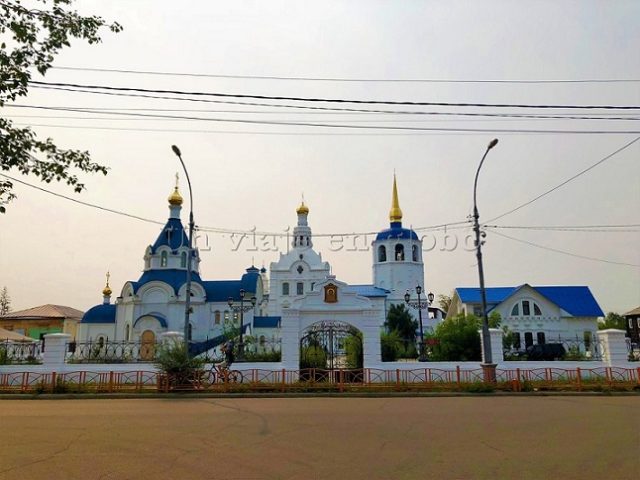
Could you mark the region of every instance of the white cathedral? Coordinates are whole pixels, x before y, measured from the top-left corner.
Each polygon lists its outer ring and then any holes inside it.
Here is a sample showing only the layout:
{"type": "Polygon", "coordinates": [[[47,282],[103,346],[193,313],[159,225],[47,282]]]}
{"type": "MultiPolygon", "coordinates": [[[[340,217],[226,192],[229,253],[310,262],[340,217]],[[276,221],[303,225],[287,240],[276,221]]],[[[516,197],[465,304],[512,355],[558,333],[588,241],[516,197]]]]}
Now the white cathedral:
{"type": "MultiPolygon", "coordinates": [[[[300,340],[305,331],[317,324],[336,322],[354,327],[362,333],[365,366],[380,362],[380,333],[383,329],[388,309],[391,305],[405,303],[405,292],[410,291],[412,300],[416,300],[415,286],[420,285],[425,293],[422,242],[414,230],[402,227],[402,212],[399,205],[396,179],[394,175],[389,227],[379,232],[372,243],[373,261],[373,283],[352,286],[332,276],[332,268],[313,247],[312,231],[308,223],[309,209],[304,200],[297,210],[297,224],[294,229],[291,248],[270,265],[269,271],[252,266],[237,280],[202,280],[199,273],[200,258],[197,248],[193,248],[190,324],[187,329],[189,340],[196,342],[221,336],[228,321],[238,326],[239,314],[229,304],[230,299],[239,306],[241,294],[250,310],[244,314],[242,330],[260,338],[276,338],[282,341],[282,365],[287,368],[298,368],[300,340]]],[[[133,341],[154,344],[165,331],[184,332],[188,238],[180,218],[183,200],[177,185],[169,198],[169,219],[154,243],[146,248],[144,255],[144,270],[138,281],[127,281],[113,304],[108,278],[103,293],[103,303],[88,310],[80,322],[78,341],[133,341]]],[[[431,328],[442,318],[437,308],[430,308],[422,314],[425,331],[431,328]]]]}

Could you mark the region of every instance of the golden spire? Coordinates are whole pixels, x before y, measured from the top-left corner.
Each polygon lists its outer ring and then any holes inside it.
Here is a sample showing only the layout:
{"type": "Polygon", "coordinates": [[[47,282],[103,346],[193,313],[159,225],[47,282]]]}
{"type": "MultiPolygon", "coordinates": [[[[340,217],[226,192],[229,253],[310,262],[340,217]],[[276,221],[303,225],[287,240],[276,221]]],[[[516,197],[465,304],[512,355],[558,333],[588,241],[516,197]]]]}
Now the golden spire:
{"type": "Polygon", "coordinates": [[[389,215],[390,221],[393,223],[397,222],[401,222],[402,218],[402,210],[400,209],[397,190],[396,176],[394,171],[393,189],[392,198],[392,204],[389,215]]]}
{"type": "Polygon", "coordinates": [[[302,200],[301,205],[297,208],[296,212],[300,215],[301,214],[308,215],[309,211],[309,210],[308,206],[305,205],[304,200],[304,194],[302,194],[302,200]]]}
{"type": "Polygon", "coordinates": [[[178,206],[182,205],[183,201],[183,197],[181,195],[179,191],[179,176],[177,172],[176,175],[176,184],[173,193],[168,197],[168,201],[170,205],[174,206],[178,206]]]}
{"type": "Polygon", "coordinates": [[[109,271],[106,274],[106,285],[102,292],[104,296],[111,296],[112,292],[112,291],[109,285],[110,274],[109,271]]]}

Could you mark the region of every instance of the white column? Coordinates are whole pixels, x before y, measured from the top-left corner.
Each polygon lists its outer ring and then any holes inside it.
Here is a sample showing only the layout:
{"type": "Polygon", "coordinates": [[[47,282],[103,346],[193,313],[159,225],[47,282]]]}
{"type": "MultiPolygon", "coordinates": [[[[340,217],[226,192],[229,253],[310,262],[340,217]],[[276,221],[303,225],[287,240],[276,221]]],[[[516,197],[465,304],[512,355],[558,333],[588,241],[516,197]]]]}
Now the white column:
{"type": "MultiPolygon", "coordinates": [[[[490,328],[489,331],[491,349],[492,363],[497,364],[504,362],[503,343],[502,344],[503,334],[503,330],[495,328],[490,328]]],[[[482,331],[480,328],[479,332],[480,336],[480,340],[482,352],[482,362],[485,362],[484,342],[483,344],[482,340],[482,331]]]]}
{"type": "Polygon", "coordinates": [[[53,334],[48,334],[44,335],[45,347],[43,357],[43,365],[49,367],[62,367],[65,362],[65,358],[67,350],[67,346],[71,338],[71,335],[62,333],[55,333],[53,334]]]}
{"type": "Polygon", "coordinates": [[[282,316],[281,331],[281,355],[282,367],[288,370],[295,370],[299,369],[300,359],[300,337],[299,316],[287,315],[286,314],[282,316]]]}
{"type": "Polygon", "coordinates": [[[363,364],[364,368],[379,368],[381,361],[381,350],[380,327],[374,313],[372,311],[365,319],[362,325],[363,343],[363,364]]]}
{"type": "Polygon", "coordinates": [[[602,360],[610,366],[612,366],[628,363],[628,355],[627,346],[625,338],[625,331],[613,329],[604,330],[598,331],[596,335],[601,345],[603,351],[602,360]]]}

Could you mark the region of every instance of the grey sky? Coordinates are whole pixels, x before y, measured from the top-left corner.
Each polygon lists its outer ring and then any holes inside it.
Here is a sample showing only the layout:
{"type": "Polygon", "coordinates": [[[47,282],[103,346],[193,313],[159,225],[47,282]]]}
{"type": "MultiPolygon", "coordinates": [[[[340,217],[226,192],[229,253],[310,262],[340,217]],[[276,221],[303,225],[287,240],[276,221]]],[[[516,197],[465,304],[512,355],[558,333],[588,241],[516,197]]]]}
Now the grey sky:
{"type": "MultiPolygon", "coordinates": [[[[495,136],[501,140],[486,162],[478,185],[481,220],[491,218],[539,194],[634,139],[634,135],[414,134],[367,130],[361,135],[340,129],[156,120],[90,120],[14,117],[15,122],[34,124],[254,132],[323,133],[319,135],[260,135],[217,133],[180,133],[33,127],[43,136],[52,136],[60,145],[90,150],[95,160],[110,167],[109,176],[83,177],[89,189],[79,199],[162,221],[168,217],[167,201],[178,165],[170,149],[172,142],[180,146],[193,178],[196,224],[219,227],[281,231],[295,222],[295,209],[304,191],[314,233],[375,231],[387,227],[393,169],[397,174],[404,223],[416,227],[464,220],[471,210],[473,175],[487,142],[495,136]]],[[[361,78],[505,79],[640,78],[639,1],[433,2],[423,1],[221,2],[115,1],[80,1],[80,10],[119,21],[126,29],[118,35],[105,33],[103,45],[89,46],[78,43],[59,56],[55,65],[225,74],[361,78]]],[[[100,302],[105,270],[110,269],[114,291],[139,276],[145,247],[156,239],[160,227],[87,208],[17,185],[18,198],[0,219],[0,285],[8,286],[16,309],[51,302],[85,309],[100,302]]],[[[511,85],[507,84],[351,83],[169,77],[50,70],[48,81],[275,95],[424,101],[640,105],[640,83],[511,85]]],[[[640,268],[590,261],[534,248],[489,233],[485,253],[487,283],[492,286],[528,283],[589,285],[604,310],[625,311],[640,304],[640,268]]],[[[560,190],[499,221],[504,225],[579,225],[640,223],[640,142],[560,190]]],[[[479,120],[426,117],[411,121],[398,116],[327,114],[239,114],[194,112],[199,116],[459,128],[640,130],[638,121],[479,120]]],[[[640,265],[639,233],[500,231],[511,236],[585,256],[640,265]]],[[[425,253],[426,289],[438,294],[478,283],[475,256],[463,248],[442,252],[444,236],[439,233],[435,250],[425,253]]],[[[33,89],[20,103],[29,105],[256,110],[260,108],[110,97],[33,89]]],[[[253,259],[258,266],[278,258],[275,252],[233,251],[229,236],[209,235],[212,251],[202,252],[202,276],[209,279],[237,278],[253,259]]],[[[371,282],[371,251],[335,251],[328,239],[316,239],[315,246],[332,265],[337,278],[353,283],[371,282]]],[[[6,108],[2,115],[77,116],[81,114],[6,108]]],[[[57,192],[76,195],[62,185],[46,185],[57,192]]],[[[460,242],[469,231],[455,230],[460,242]]]]}

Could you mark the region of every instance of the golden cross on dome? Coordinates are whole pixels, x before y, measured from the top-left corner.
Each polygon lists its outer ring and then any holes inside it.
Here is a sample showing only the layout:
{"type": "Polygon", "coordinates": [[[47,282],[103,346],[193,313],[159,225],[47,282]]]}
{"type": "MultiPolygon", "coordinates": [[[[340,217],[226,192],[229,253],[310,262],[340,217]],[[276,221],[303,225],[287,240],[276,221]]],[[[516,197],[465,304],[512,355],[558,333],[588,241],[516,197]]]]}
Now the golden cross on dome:
{"type": "Polygon", "coordinates": [[[175,175],[176,181],[176,185],[175,185],[177,189],[179,186],[179,174],[177,171],[175,175]]]}
{"type": "Polygon", "coordinates": [[[106,285],[108,288],[109,284],[110,276],[110,272],[108,271],[107,270],[106,277],[106,285]]]}

